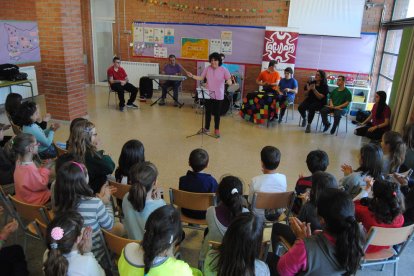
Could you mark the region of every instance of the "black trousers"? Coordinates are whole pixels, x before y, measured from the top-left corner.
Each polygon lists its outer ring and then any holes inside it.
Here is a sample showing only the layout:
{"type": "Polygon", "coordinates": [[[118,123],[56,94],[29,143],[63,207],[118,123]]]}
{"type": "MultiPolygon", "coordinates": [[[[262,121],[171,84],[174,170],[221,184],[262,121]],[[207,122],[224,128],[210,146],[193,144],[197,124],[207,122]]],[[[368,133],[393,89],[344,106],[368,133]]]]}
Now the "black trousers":
{"type": "Polygon", "coordinates": [[[0,250],[0,275],[9,275],[14,276],[12,275],[20,276],[29,275],[26,262],[24,253],[22,247],[18,245],[14,245],[5,247],[0,250]]]}
{"type": "Polygon", "coordinates": [[[111,89],[117,92],[119,100],[119,106],[121,107],[125,106],[124,90],[131,93],[130,98],[128,101],[128,104],[131,104],[135,102],[138,90],[135,86],[129,83],[127,83],[124,85],[123,86],[119,83],[115,83],[111,84],[111,89]]]}
{"type": "Polygon", "coordinates": [[[360,136],[364,136],[372,140],[381,140],[383,135],[385,132],[385,128],[380,128],[376,129],[372,132],[369,132],[368,129],[373,126],[372,123],[368,123],[366,126],[357,128],[354,133],[355,135],[360,136]]]}
{"type": "Polygon", "coordinates": [[[205,113],[205,127],[206,129],[210,129],[211,116],[214,115],[214,121],[215,129],[219,129],[220,121],[220,113],[221,107],[223,100],[207,99],[205,105],[206,108],[205,113]]]}
{"type": "Polygon", "coordinates": [[[321,105],[319,102],[311,100],[308,99],[310,98],[307,98],[299,105],[298,110],[304,120],[306,120],[306,111],[308,111],[308,115],[307,120],[308,124],[311,124],[312,122],[316,111],[320,110],[322,106],[321,105]]]}

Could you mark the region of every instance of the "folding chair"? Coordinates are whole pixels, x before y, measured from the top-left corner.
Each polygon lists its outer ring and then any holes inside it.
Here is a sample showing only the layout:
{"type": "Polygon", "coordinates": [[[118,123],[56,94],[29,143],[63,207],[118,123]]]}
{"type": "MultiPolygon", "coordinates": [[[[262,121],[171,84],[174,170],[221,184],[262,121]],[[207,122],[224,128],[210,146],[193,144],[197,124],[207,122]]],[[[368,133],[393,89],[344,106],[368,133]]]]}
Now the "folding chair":
{"type": "Polygon", "coordinates": [[[37,232],[39,236],[43,238],[44,242],[46,239],[47,225],[45,224],[41,221],[37,219],[35,219],[35,223],[37,232]]]}
{"type": "MultiPolygon", "coordinates": [[[[290,191],[292,192],[271,193],[259,192],[255,192],[253,196],[251,206],[252,210],[257,209],[277,209],[284,208],[286,217],[285,221],[287,225],[289,222],[289,216],[294,202],[295,196],[295,191],[290,191]]],[[[266,227],[270,226],[274,223],[270,221],[265,221],[266,227]],[[271,223],[271,225],[267,224],[271,223]]]]}
{"type": "Polygon", "coordinates": [[[394,276],[398,275],[398,262],[402,254],[412,239],[414,235],[414,224],[408,226],[399,228],[395,228],[371,227],[368,233],[366,243],[364,247],[364,252],[365,254],[360,263],[361,269],[367,266],[382,264],[381,272],[386,264],[394,264],[394,276]],[[371,253],[365,253],[369,245],[384,246],[391,246],[388,248],[380,250],[382,251],[371,253]],[[395,248],[399,247],[399,249],[395,248]]]}
{"type": "MultiPolygon", "coordinates": [[[[340,129],[340,124],[343,118],[345,119],[346,131],[347,134],[348,126],[348,117],[349,111],[348,111],[343,115],[341,116],[341,120],[340,120],[336,130],[336,136],[338,135],[339,127],[340,129]]],[[[323,125],[322,121],[319,126],[319,122],[321,115],[318,111],[318,117],[316,126],[315,130],[318,131],[318,125],[319,127],[319,131],[321,131],[323,125]]],[[[334,116],[333,117],[333,113],[329,113],[328,116],[329,122],[331,122],[334,116]]]]}
{"type": "Polygon", "coordinates": [[[118,200],[119,200],[122,201],[124,197],[129,191],[131,187],[131,185],[123,184],[116,182],[117,181],[108,180],[110,186],[114,186],[117,190],[116,192],[112,194],[112,204],[112,205],[114,209],[114,213],[120,220],[120,222],[122,222],[123,214],[122,209],[122,205],[117,204],[117,201],[118,200]],[[114,197],[117,200],[114,200],[113,201],[114,197]]]}
{"type": "Polygon", "coordinates": [[[47,210],[45,206],[41,205],[34,205],[25,203],[18,200],[12,195],[8,195],[12,204],[16,210],[15,214],[15,218],[18,222],[24,233],[24,251],[26,251],[27,237],[28,236],[38,239],[40,239],[43,237],[38,236],[38,232],[33,222],[37,219],[42,222],[46,224],[50,223],[50,218],[47,210]],[[27,224],[25,224],[22,219],[28,220],[30,222],[27,224]]]}
{"type": "MultiPolygon", "coordinates": [[[[113,93],[115,94],[115,106],[117,106],[117,95],[118,95],[117,91],[116,91],[111,88],[111,84],[110,83],[108,79],[108,95],[107,106],[109,107],[110,96],[112,92],[113,93]]],[[[129,92],[128,92],[129,94],[131,93],[129,92]]]]}
{"type": "MultiPolygon", "coordinates": [[[[213,193],[197,193],[187,192],[171,188],[169,189],[170,203],[172,205],[176,205],[180,209],[182,208],[199,211],[206,211],[211,206],[216,206],[216,195],[213,193]]],[[[187,224],[182,227],[189,228],[199,230],[203,230],[206,228],[199,225],[207,226],[207,223],[206,219],[194,219],[186,216],[181,213],[181,221],[187,224]]]]}
{"type": "Polygon", "coordinates": [[[292,116],[291,114],[292,118],[293,121],[294,117],[294,98],[293,101],[288,101],[288,106],[286,107],[286,111],[285,122],[286,124],[289,114],[289,109],[291,106],[292,116]]]}

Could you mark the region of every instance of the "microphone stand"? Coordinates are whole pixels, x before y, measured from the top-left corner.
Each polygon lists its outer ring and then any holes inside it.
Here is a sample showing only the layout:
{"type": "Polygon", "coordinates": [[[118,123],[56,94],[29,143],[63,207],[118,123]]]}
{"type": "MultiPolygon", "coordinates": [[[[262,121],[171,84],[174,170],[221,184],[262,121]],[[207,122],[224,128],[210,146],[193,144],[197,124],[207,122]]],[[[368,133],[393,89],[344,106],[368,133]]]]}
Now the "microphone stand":
{"type": "MultiPolygon", "coordinates": [[[[202,94],[202,98],[204,102],[202,110],[202,116],[201,125],[201,129],[197,132],[191,135],[185,137],[188,138],[199,135],[203,136],[204,135],[214,138],[218,138],[208,133],[204,132],[204,118],[205,114],[206,102],[204,91],[203,89],[201,90],[202,94]]],[[[201,86],[201,80],[200,82],[200,88],[201,86]]]]}

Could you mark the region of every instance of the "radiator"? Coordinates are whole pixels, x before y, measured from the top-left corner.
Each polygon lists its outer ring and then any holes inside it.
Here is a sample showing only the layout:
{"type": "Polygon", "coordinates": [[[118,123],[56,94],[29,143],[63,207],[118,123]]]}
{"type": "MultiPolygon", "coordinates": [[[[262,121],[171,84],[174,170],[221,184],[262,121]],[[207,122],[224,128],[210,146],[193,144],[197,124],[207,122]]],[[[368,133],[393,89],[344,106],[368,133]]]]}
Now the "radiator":
{"type": "MultiPolygon", "coordinates": [[[[24,67],[20,67],[18,71],[26,73],[28,74],[28,80],[30,80],[33,86],[33,92],[34,96],[38,95],[38,91],[36,74],[35,67],[33,66],[26,66],[24,67]]],[[[23,98],[27,98],[31,97],[31,91],[29,87],[17,86],[12,86],[11,89],[12,92],[21,94],[23,98]]],[[[4,104],[7,96],[9,93],[9,87],[3,87],[5,88],[0,88],[0,104],[4,104]]]]}
{"type": "MultiPolygon", "coordinates": [[[[157,63],[132,62],[126,61],[122,61],[121,65],[125,70],[128,76],[129,82],[133,84],[137,87],[139,87],[139,82],[140,78],[144,76],[148,76],[148,74],[159,74],[159,64],[157,63]]],[[[158,89],[158,85],[159,84],[154,81],[153,82],[153,87],[154,89],[158,89]]]]}

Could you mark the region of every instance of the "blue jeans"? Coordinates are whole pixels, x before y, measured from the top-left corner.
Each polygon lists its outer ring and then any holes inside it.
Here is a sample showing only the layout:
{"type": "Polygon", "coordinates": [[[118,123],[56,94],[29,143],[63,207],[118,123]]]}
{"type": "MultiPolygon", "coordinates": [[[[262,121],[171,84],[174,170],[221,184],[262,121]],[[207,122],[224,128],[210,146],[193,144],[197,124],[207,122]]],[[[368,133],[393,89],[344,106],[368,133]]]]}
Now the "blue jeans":
{"type": "Polygon", "coordinates": [[[329,113],[333,113],[334,119],[333,129],[334,128],[336,128],[339,124],[341,117],[347,113],[347,110],[345,109],[340,110],[328,108],[329,107],[324,106],[320,111],[321,117],[322,117],[322,121],[325,126],[329,124],[328,120],[327,118],[329,113]]]}
{"type": "Polygon", "coordinates": [[[171,87],[173,88],[173,96],[178,102],[178,89],[181,83],[180,81],[170,81],[168,80],[163,83],[161,87],[162,87],[162,98],[165,99],[167,94],[168,88],[171,87]]]}

